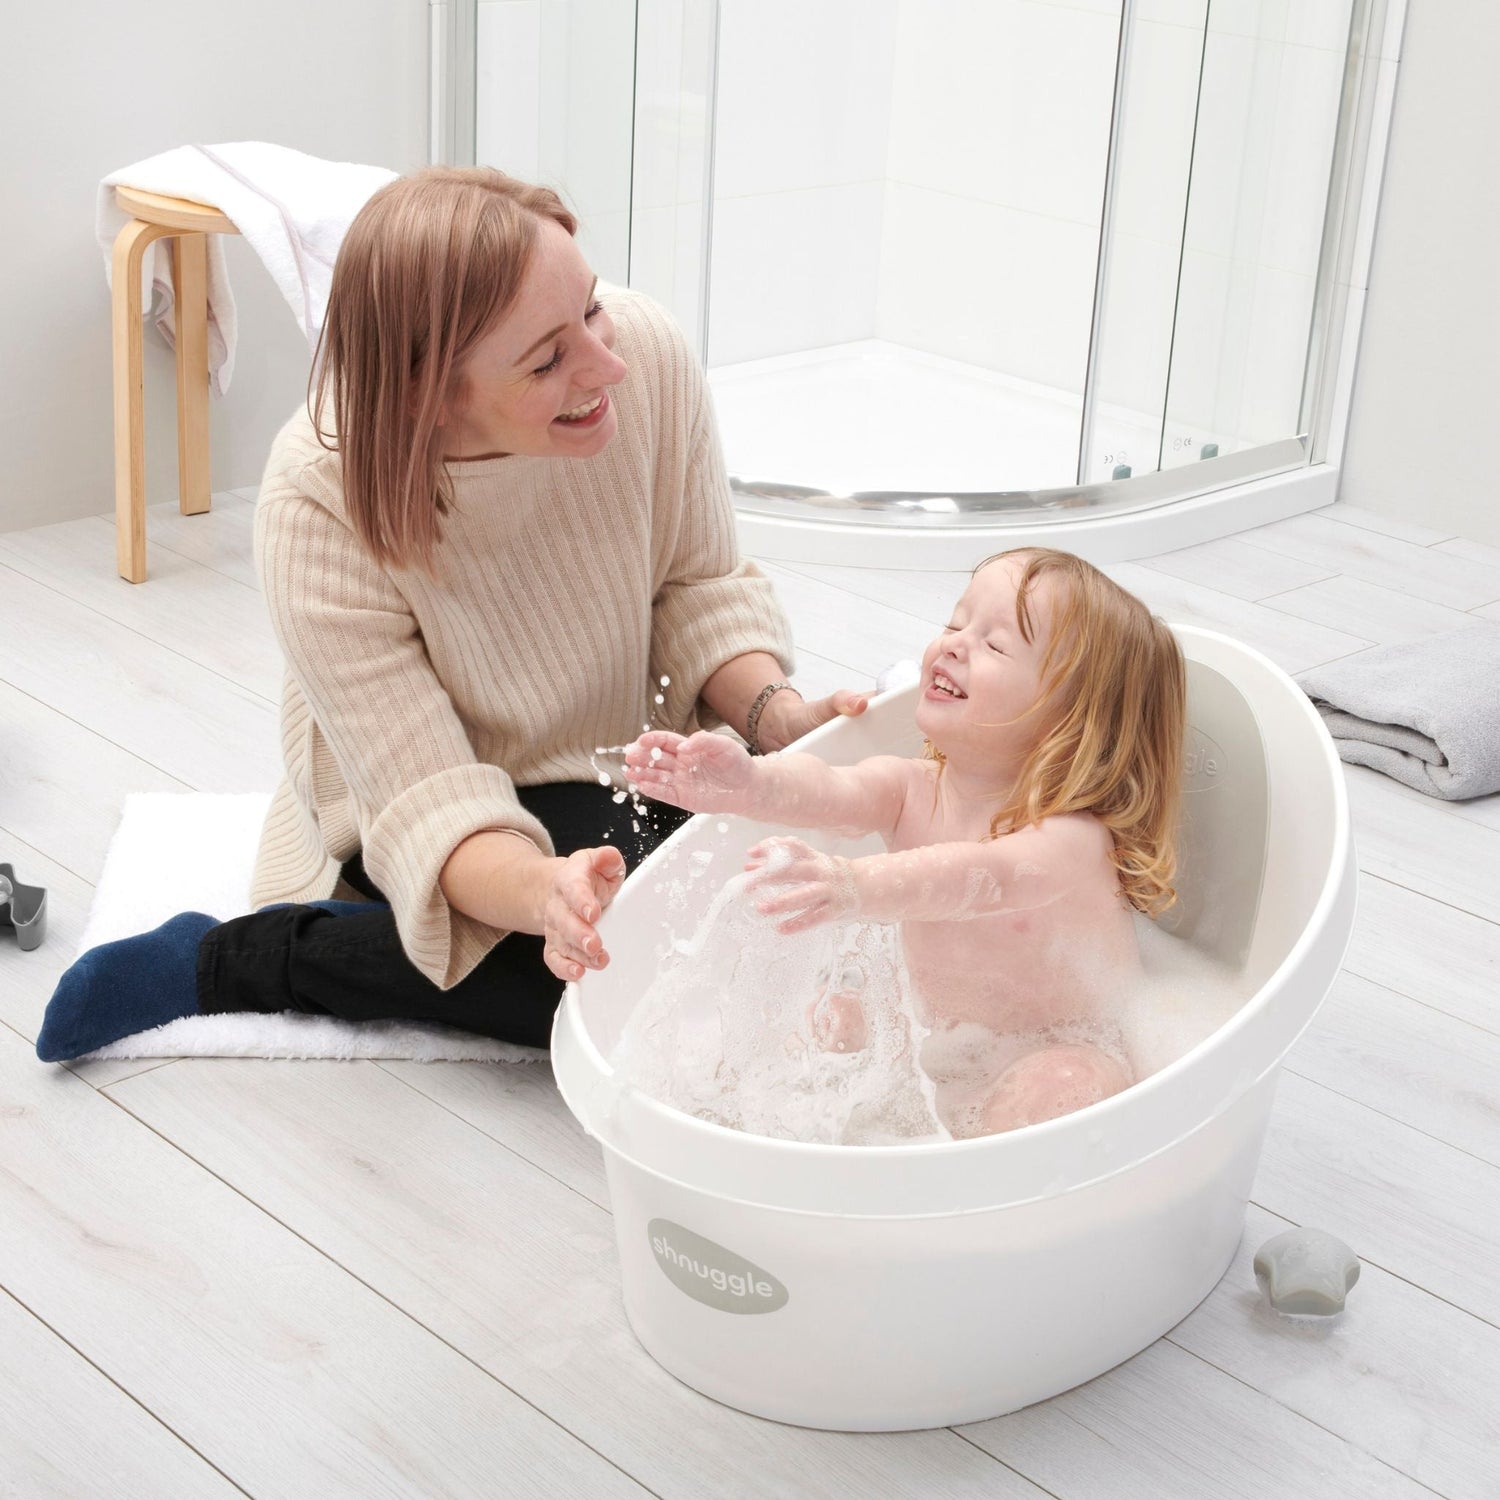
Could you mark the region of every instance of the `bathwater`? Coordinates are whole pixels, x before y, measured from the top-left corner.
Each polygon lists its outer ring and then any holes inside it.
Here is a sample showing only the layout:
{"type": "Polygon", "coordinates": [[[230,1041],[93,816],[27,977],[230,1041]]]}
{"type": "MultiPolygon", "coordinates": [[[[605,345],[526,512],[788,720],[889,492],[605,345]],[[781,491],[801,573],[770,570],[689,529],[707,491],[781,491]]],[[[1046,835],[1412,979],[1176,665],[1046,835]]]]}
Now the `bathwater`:
{"type": "Polygon", "coordinates": [[[984,1134],[983,1113],[997,1080],[1011,1063],[1042,1048],[1081,1043],[1119,1064],[1123,1077],[1139,1082],[1196,1046],[1232,1016],[1251,992],[1244,979],[1137,915],[1141,968],[1108,987],[1109,1000],[1086,1019],[1062,1018],[1054,1025],[1023,1032],[1000,1032],[972,1022],[932,1024],[902,961],[899,926],[849,922],[785,936],[753,908],[743,875],[724,882],[712,850],[699,849],[657,883],[669,924],[683,924],[680,914],[704,910],[701,889],[720,885],[701,920],[667,939],[655,979],[631,1015],[609,1059],[618,1076],[660,1101],[695,1117],[749,1133],[822,1144],[874,1145],[962,1139],[984,1134]]]}

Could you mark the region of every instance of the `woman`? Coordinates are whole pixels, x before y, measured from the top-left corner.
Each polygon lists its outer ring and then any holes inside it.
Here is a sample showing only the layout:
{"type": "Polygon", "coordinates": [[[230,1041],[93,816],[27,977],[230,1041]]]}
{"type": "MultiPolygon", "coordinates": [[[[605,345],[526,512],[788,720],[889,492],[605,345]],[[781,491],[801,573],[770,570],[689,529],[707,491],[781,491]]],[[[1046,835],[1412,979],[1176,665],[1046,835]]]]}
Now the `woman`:
{"type": "Polygon", "coordinates": [[[223,923],[189,912],[149,934],[90,950],[61,979],[37,1043],[39,1057],[56,1061],[193,1012],[306,1010],[356,1020],[396,1017],[445,1022],[504,1039],[545,1045],[563,982],[609,962],[595,925],[629,870],[681,819],[674,809],[636,813],[603,774],[645,725],[685,732],[724,721],[758,750],[776,750],[839,713],[861,713],[866,698],[847,690],[808,704],[789,685],[791,638],[767,580],[736,555],[732,510],[702,370],[668,317],[639,293],[600,290],[573,239],[575,221],[554,194],[487,169],[430,168],[383,187],[354,220],[337,259],[312,399],[275,442],[257,506],[257,553],[267,601],[288,666],[282,725],[286,775],[266,818],[248,917],[223,923]]]}

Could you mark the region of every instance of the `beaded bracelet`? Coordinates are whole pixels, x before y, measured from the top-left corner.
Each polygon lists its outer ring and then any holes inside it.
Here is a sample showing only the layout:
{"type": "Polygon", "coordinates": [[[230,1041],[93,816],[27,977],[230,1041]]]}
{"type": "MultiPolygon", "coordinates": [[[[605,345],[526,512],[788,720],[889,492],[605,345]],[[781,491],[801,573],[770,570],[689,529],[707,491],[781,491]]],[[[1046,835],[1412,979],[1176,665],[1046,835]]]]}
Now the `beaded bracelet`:
{"type": "Polygon", "coordinates": [[[776,681],[763,687],[752,704],[747,715],[746,728],[746,740],[750,755],[763,755],[758,739],[758,725],[762,712],[772,696],[779,691],[786,689],[796,691],[792,684],[786,681],[776,681]]]}

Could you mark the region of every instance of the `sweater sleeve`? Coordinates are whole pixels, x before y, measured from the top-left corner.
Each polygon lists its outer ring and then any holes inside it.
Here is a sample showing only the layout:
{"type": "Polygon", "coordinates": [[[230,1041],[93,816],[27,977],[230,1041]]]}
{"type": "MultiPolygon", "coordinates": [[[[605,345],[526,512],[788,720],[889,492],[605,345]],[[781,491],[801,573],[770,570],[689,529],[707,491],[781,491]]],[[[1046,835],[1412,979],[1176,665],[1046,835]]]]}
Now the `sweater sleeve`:
{"type": "Polygon", "coordinates": [[[505,934],[448,907],[437,880],[452,849],[474,832],[495,829],[518,833],[550,855],[552,847],[544,826],[521,806],[507,772],[477,759],[459,716],[429,661],[416,621],[395,582],[370,557],[346,523],[303,491],[297,478],[264,487],[257,510],[256,550],[270,616],[290,672],[304,695],[347,789],[368,873],[391,903],[404,949],[414,965],[443,989],[456,985],[505,934]]]}
{"type": "Polygon", "coordinates": [[[710,726],[720,721],[699,699],[704,685],[718,668],[739,655],[760,650],[775,656],[788,677],[794,669],[792,634],[770,581],[752,562],[739,558],[729,484],[706,381],[696,358],[673,324],[661,331],[665,386],[673,398],[682,466],[658,468],[658,487],[676,492],[656,495],[655,524],[665,545],[665,565],[653,601],[651,643],[653,676],[667,676],[665,722],[691,727],[694,722],[710,726]]]}

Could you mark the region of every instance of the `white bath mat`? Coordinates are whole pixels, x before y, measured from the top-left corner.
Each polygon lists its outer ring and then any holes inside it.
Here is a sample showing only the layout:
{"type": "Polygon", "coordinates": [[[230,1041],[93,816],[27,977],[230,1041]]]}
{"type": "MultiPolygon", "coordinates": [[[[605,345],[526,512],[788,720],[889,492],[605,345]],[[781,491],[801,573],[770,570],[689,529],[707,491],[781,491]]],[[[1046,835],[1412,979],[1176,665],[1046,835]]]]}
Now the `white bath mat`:
{"type": "MultiPolygon", "coordinates": [[[[112,840],[79,949],[150,930],[178,912],[196,910],[224,920],[250,911],[248,893],[261,826],[270,797],[264,795],[139,794],[128,797],[120,826],[112,840]]],[[[87,1055],[91,1058],[177,1057],[199,1055],[229,1057],[529,1061],[547,1056],[545,1052],[438,1026],[395,1021],[356,1023],[289,1012],[188,1017],[120,1040],[87,1055]]]]}

